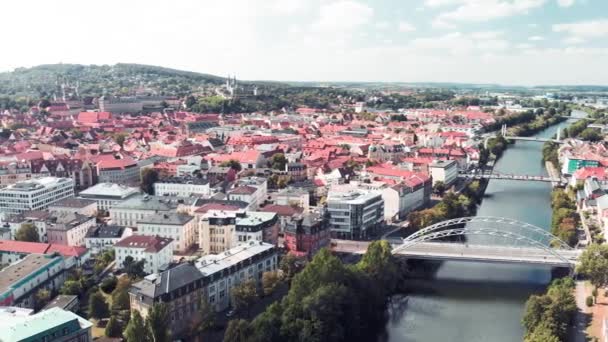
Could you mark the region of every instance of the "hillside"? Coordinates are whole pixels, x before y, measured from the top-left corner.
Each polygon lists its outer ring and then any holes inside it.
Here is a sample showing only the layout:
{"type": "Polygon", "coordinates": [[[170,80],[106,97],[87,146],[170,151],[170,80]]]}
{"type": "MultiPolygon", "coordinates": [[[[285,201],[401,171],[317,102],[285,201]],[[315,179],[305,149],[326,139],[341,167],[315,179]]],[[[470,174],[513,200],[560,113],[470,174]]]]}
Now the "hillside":
{"type": "Polygon", "coordinates": [[[135,89],[143,90],[144,92],[171,95],[185,95],[197,90],[206,85],[216,85],[224,82],[225,78],[212,75],[147,65],[121,64],[112,65],[47,64],[29,68],[18,68],[11,72],[0,73],[0,95],[44,97],[51,95],[62,83],[67,83],[74,87],[79,82],[79,94],[85,96],[100,96],[104,90],[111,94],[128,94],[135,89]]]}

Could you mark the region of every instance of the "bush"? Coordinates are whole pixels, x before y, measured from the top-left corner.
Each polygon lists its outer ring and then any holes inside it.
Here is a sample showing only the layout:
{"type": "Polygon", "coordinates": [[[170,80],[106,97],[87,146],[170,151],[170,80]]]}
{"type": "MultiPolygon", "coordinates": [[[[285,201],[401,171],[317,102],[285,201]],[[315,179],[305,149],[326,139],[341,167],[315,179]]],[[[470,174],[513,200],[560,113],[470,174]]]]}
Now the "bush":
{"type": "Polygon", "coordinates": [[[103,280],[100,286],[101,290],[105,292],[103,293],[109,294],[113,292],[116,287],[117,283],[117,281],[116,277],[110,277],[103,280]]]}
{"type": "Polygon", "coordinates": [[[593,306],[594,302],[593,296],[588,296],[586,299],[586,305],[589,307],[593,306]]]}

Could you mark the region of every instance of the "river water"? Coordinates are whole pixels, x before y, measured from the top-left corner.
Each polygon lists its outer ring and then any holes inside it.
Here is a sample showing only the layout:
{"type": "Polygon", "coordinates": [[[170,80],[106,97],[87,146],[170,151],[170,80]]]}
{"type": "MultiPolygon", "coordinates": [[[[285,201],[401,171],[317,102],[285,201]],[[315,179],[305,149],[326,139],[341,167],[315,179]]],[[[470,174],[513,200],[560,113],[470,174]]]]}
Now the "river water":
{"type": "MultiPolygon", "coordinates": [[[[551,269],[546,267],[458,262],[444,262],[439,267],[433,280],[414,290],[406,301],[402,300],[401,310],[389,310],[391,317],[386,328],[389,342],[435,342],[505,342],[522,341],[524,332],[521,323],[525,302],[531,294],[543,291],[551,279],[551,269]]],[[[505,180],[490,180],[482,203],[477,212],[477,216],[496,216],[516,219],[549,229],[551,221],[550,197],[551,187],[548,183],[505,180]]],[[[520,142],[508,148],[495,166],[496,172],[537,175],[546,174],[542,159],[542,144],[537,142],[520,142]]],[[[563,122],[538,133],[538,137],[549,138],[569,123],[563,122]]],[[[485,238],[476,236],[468,239],[473,243],[485,238]]],[[[582,112],[574,112],[573,116],[586,115],[582,112]]]]}

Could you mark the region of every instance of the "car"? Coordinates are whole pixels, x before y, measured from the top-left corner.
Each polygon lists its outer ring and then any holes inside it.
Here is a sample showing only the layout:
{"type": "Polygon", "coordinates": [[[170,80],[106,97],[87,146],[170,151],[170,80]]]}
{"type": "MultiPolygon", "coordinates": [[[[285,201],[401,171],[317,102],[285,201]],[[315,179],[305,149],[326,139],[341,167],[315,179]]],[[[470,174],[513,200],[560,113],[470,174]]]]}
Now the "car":
{"type": "Polygon", "coordinates": [[[234,309],[229,310],[226,314],[226,318],[227,316],[228,318],[234,316],[236,312],[234,309]]]}

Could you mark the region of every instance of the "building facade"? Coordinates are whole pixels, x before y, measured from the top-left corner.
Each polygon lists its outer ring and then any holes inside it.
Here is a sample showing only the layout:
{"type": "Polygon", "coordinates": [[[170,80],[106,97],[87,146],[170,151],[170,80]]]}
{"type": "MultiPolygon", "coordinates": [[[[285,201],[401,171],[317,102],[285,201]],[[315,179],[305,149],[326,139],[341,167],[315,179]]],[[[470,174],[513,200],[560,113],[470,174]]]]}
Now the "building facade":
{"type": "Polygon", "coordinates": [[[180,253],[184,253],[191,249],[196,242],[196,238],[197,223],[194,217],[186,214],[170,213],[160,213],[145,216],[137,222],[138,235],[158,236],[172,239],[174,252],[180,253]]]}
{"type": "Polygon", "coordinates": [[[384,202],[381,195],[376,192],[361,190],[335,191],[330,190],[327,199],[327,209],[329,216],[329,222],[332,235],[341,238],[349,238],[351,239],[364,238],[372,231],[382,226],[384,219],[384,202]]]}
{"type": "Polygon", "coordinates": [[[156,236],[132,235],[118,241],[114,246],[116,266],[118,268],[122,268],[127,257],[132,257],[135,262],[144,260],[144,272],[149,274],[158,272],[163,267],[169,265],[173,257],[173,240],[168,238],[163,238],[156,236]]]}
{"type": "Polygon", "coordinates": [[[45,177],[38,179],[17,183],[0,190],[0,212],[15,214],[21,213],[25,211],[46,209],[52,204],[60,200],[74,196],[74,183],[73,179],[67,178],[45,177]]]}
{"type": "Polygon", "coordinates": [[[195,195],[202,196],[206,196],[210,195],[210,190],[209,183],[206,179],[193,177],[172,177],[166,178],[154,183],[154,194],[157,196],[170,196],[189,197],[195,195]]]}

